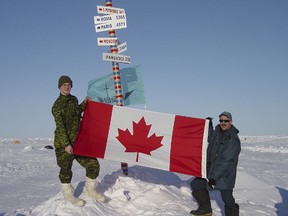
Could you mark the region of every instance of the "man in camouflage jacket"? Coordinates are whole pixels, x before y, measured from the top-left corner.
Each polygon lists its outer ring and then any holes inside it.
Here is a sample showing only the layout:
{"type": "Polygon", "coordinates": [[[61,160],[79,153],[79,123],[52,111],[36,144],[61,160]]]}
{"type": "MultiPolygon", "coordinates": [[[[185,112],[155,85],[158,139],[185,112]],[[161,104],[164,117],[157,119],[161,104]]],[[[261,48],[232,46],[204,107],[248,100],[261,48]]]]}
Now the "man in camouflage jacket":
{"type": "Polygon", "coordinates": [[[61,188],[64,198],[71,203],[77,206],[85,206],[85,201],[74,196],[74,189],[71,184],[72,174],[72,166],[74,158],[86,171],[86,182],[83,194],[91,197],[100,202],[102,202],[106,199],[95,191],[96,183],[96,179],[99,174],[99,170],[100,166],[97,158],[92,158],[73,155],[73,145],[76,138],[81,121],[81,116],[89,99],[87,96],[79,106],[77,97],[70,94],[72,86],[72,80],[67,76],[60,76],[58,83],[58,87],[60,90],[60,95],[54,103],[52,107],[52,113],[54,117],[56,125],[56,128],[54,132],[54,142],[57,164],[60,168],[59,177],[61,184],[61,188]]]}

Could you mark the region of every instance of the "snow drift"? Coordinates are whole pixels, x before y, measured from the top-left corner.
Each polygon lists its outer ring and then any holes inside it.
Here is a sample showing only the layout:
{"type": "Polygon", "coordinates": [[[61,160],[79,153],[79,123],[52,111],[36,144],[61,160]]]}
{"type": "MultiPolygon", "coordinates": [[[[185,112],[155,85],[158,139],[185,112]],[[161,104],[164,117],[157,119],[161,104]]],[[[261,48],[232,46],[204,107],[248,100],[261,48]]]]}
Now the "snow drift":
{"type": "MultiPolygon", "coordinates": [[[[1,193],[0,200],[0,216],[21,215],[61,215],[89,215],[126,216],[135,215],[148,216],[152,215],[163,216],[171,215],[172,216],[189,215],[190,210],[198,207],[192,197],[189,184],[193,177],[150,168],[130,165],[128,176],[124,176],[121,171],[119,162],[100,160],[101,170],[98,179],[97,191],[104,193],[106,201],[101,204],[81,194],[83,190],[85,175],[84,171],[75,161],[73,169],[73,183],[75,187],[75,194],[86,200],[86,205],[82,207],[76,207],[63,200],[58,179],[58,168],[55,162],[54,151],[44,147],[53,144],[53,139],[38,138],[21,140],[17,145],[14,139],[0,139],[0,189],[1,193]]],[[[240,206],[240,215],[286,215],[288,195],[287,190],[287,149],[288,137],[242,137],[242,148],[235,191],[234,192],[235,197],[240,206]]],[[[219,216],[224,214],[223,204],[220,195],[217,191],[210,193],[214,215],[219,216]]]]}

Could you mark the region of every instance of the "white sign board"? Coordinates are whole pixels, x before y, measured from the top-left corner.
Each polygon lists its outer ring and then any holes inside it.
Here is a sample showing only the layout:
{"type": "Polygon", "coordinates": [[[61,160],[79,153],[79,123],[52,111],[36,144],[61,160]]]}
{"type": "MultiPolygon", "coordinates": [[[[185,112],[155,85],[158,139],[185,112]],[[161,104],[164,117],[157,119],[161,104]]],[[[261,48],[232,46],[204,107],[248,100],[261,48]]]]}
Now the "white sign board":
{"type": "Polygon", "coordinates": [[[125,13],[125,9],[111,7],[101,6],[97,6],[97,13],[102,14],[121,14],[125,13]]]}
{"type": "Polygon", "coordinates": [[[95,25],[95,31],[98,32],[109,31],[107,30],[118,29],[127,28],[127,24],[125,20],[125,22],[123,21],[119,21],[121,22],[112,22],[106,23],[95,25]]]}
{"type": "Polygon", "coordinates": [[[122,55],[111,53],[103,53],[103,61],[119,62],[121,63],[130,64],[131,62],[131,57],[129,56],[122,55]]]}
{"type": "Polygon", "coordinates": [[[111,14],[113,15],[98,16],[94,16],[94,24],[109,23],[114,22],[118,22],[122,21],[126,22],[126,14],[116,15],[118,14],[111,14]]]}
{"type": "Polygon", "coordinates": [[[121,53],[127,50],[127,43],[125,43],[127,42],[123,43],[117,46],[118,52],[119,53],[121,53]]]}
{"type": "Polygon", "coordinates": [[[118,41],[117,37],[106,37],[104,38],[97,38],[98,47],[99,46],[104,46],[115,45],[119,42],[118,41]]]}

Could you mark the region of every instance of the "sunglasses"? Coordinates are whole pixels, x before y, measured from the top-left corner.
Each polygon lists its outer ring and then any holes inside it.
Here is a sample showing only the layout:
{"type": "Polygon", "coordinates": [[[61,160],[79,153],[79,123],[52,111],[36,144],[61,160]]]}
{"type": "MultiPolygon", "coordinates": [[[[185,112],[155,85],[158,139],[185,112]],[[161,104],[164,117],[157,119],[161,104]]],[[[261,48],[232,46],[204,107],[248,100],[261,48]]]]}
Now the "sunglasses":
{"type": "Polygon", "coordinates": [[[219,121],[220,123],[224,122],[227,123],[231,121],[229,120],[224,120],[220,119],[219,121]]]}

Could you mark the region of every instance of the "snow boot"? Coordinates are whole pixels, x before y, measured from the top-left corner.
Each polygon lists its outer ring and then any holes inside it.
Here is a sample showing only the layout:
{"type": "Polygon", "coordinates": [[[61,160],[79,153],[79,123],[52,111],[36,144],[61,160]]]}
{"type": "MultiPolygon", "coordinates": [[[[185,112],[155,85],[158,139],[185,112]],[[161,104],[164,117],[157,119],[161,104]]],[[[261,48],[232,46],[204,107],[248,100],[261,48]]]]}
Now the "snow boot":
{"type": "Polygon", "coordinates": [[[229,207],[231,208],[229,208],[225,206],[225,216],[239,216],[239,205],[237,204],[236,203],[234,208],[229,207]]]}
{"type": "Polygon", "coordinates": [[[192,194],[194,198],[195,198],[199,205],[198,209],[197,210],[193,210],[189,213],[192,215],[199,216],[211,216],[212,214],[211,202],[210,201],[209,192],[205,190],[201,190],[197,191],[193,191],[192,194]]]}
{"type": "Polygon", "coordinates": [[[103,203],[105,201],[105,197],[101,194],[96,192],[95,187],[96,189],[96,179],[91,179],[87,177],[86,176],[86,181],[84,189],[84,195],[88,196],[92,198],[101,203],[103,203]]]}
{"type": "Polygon", "coordinates": [[[74,196],[74,190],[73,186],[69,183],[65,183],[61,184],[61,190],[63,194],[65,200],[76,206],[81,207],[85,205],[85,201],[81,199],[74,196]]]}

